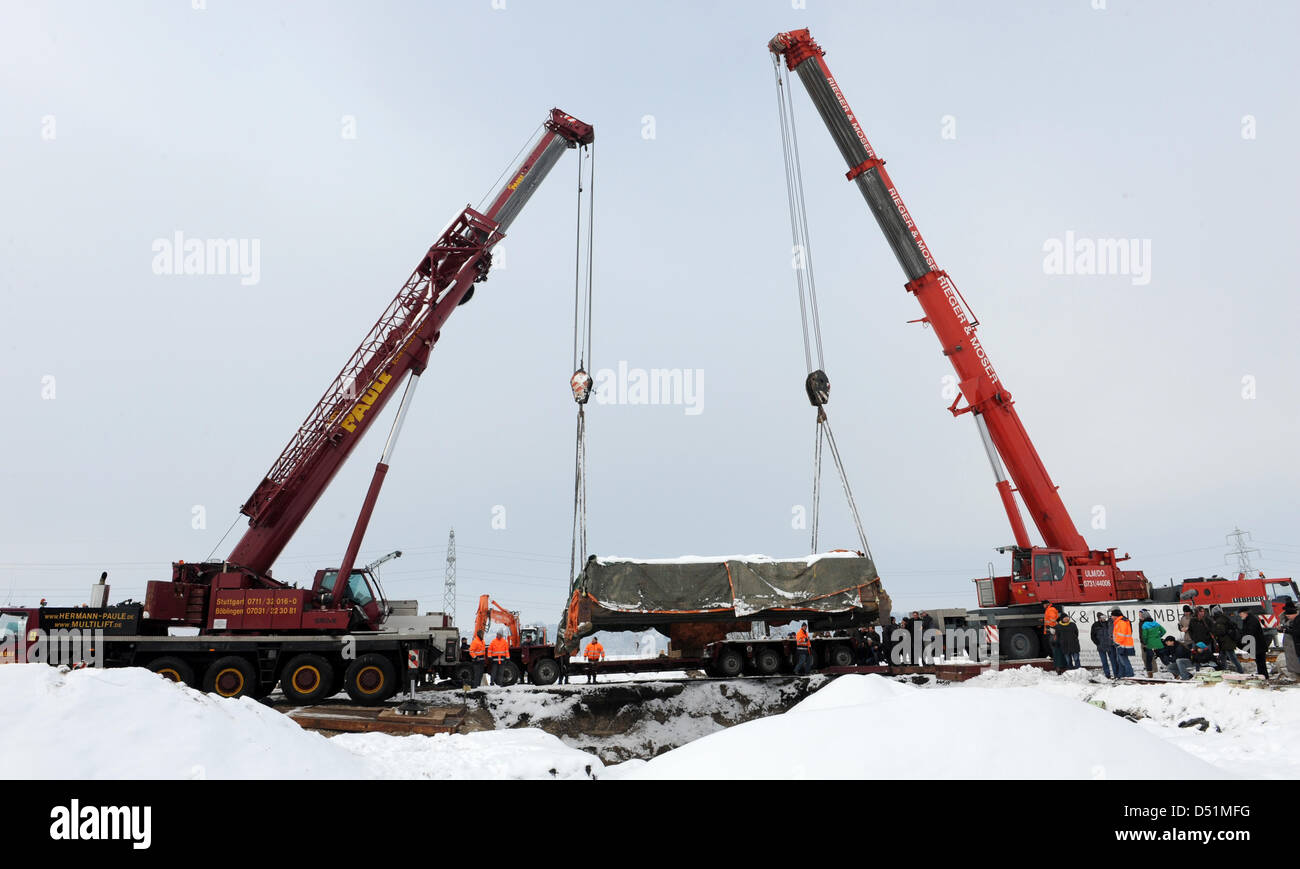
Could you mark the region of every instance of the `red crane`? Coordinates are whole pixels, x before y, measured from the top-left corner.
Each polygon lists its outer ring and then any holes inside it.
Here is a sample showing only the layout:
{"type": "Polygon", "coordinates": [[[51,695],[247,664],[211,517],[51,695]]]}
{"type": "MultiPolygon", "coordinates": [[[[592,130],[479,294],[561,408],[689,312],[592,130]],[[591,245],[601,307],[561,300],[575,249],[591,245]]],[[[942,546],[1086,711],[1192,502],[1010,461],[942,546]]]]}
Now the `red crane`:
{"type": "Polygon", "coordinates": [[[976,334],[979,323],[949,275],[940,269],[902,199],[825,62],[824,52],[806,29],[777,34],[768,44],[769,50],[800,78],[849,167],[846,177],[858,186],[907,277],[906,290],[915,296],[925,315],[920,321],[931,325],[956,373],[960,394],[949,409],[955,416],[972,415],[992,467],[998,492],[1015,537],[1012,555],[1012,576],[979,580],[981,606],[1036,603],[1046,599],[1056,601],[1117,600],[1147,597],[1149,586],[1142,572],[1118,569],[1117,565],[1130,556],[1116,556],[1116,549],[1093,550],[1072,521],[1019,416],[1010,393],[976,334]],[[1033,546],[1012,494],[1018,493],[1046,546],[1033,546]]]}
{"type": "MultiPolygon", "coordinates": [[[[314,592],[321,593],[321,602],[341,604],[398,435],[415,388],[444,325],[456,307],[470,300],[475,284],[487,279],[491,264],[491,252],[565,150],[593,143],[593,127],[555,108],[542,125],[541,135],[483,212],[466,207],[421,258],[417,266],[293,436],[271,468],[241,508],[249,526],[224,563],[174,566],[174,580],[228,588],[284,588],[284,584],[270,578],[269,570],[358,443],[392,397],[407,384],[391,430],[339,570],[318,572],[314,592]]],[[[379,601],[372,600],[362,606],[371,624],[379,621],[379,601]]]]}

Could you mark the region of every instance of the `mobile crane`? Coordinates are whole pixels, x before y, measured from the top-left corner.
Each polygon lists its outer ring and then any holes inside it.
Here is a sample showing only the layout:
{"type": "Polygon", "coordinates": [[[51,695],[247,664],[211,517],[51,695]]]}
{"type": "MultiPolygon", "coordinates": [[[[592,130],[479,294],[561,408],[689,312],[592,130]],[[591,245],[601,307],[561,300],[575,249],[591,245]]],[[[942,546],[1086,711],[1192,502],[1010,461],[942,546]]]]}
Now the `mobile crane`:
{"type": "Polygon", "coordinates": [[[149,581],[142,604],[67,611],[14,610],[13,620],[26,619],[30,635],[62,625],[108,625],[101,651],[108,666],[145,666],[175,679],[224,696],[265,695],[279,682],[288,698],[306,703],[345,689],[357,703],[376,705],[395,693],[399,668],[418,667],[421,676],[448,672],[458,658],[458,634],[445,613],[418,618],[412,601],[399,609],[383,597],[371,568],[356,566],[358,554],[416,387],[447,319],[490,274],[492,251],[565,150],[588,146],[595,140],[592,126],[554,108],[542,124],[540,135],[482,212],[466,206],[430,247],[239,511],[248,518],[248,528],[224,561],[174,562],[170,580],[149,581]],[[339,567],[316,571],[311,588],[300,588],[271,577],[272,566],[371,425],[406,383],[391,429],[339,567]],[[198,636],[169,636],[176,627],[198,628],[198,636]]]}
{"type": "Polygon", "coordinates": [[[1142,571],[1120,569],[1119,564],[1130,559],[1113,548],[1098,550],[1089,546],[1074,524],[1020,418],[1011,395],[976,333],[979,323],[951,277],[938,266],[931,251],[825,61],[825,53],[806,28],[778,34],[767,43],[776,63],[783,60],[788,70],[798,75],[849,168],[846,176],[861,192],[906,276],[905,290],[915,297],[925,314],[919,322],[930,325],[957,375],[959,394],[949,409],[953,416],[971,415],[993,471],[996,488],[1014,535],[1014,545],[998,548],[1011,556],[1011,574],[976,579],[980,608],[1005,608],[1000,642],[1009,657],[1030,657],[1038,652],[1042,602],[1118,601],[1150,598],[1151,587],[1142,571]],[[1018,493],[1045,544],[1041,546],[1032,543],[1014,496],[1018,493]]]}

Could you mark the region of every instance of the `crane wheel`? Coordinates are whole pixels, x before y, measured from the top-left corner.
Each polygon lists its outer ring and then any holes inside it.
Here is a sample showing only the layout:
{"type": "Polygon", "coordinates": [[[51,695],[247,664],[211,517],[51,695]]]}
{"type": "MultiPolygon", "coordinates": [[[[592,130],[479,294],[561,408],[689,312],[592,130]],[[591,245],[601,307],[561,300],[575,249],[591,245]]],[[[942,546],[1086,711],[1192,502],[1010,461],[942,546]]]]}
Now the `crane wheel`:
{"type": "Polygon", "coordinates": [[[323,657],[312,654],[301,654],[292,658],[285,667],[280,682],[283,695],[291,702],[302,704],[313,704],[331,696],[331,689],[335,683],[334,667],[323,657]]]}
{"type": "Polygon", "coordinates": [[[742,655],[735,649],[728,648],[721,651],[716,659],[715,669],[720,676],[727,678],[734,678],[741,675],[744,663],[742,655]]]}
{"type": "Polygon", "coordinates": [[[192,687],[195,685],[195,673],[193,667],[183,659],[173,656],[164,656],[151,661],[148,666],[149,670],[160,675],[169,680],[192,687]]]}
{"type": "Polygon", "coordinates": [[[344,676],[344,689],[355,704],[365,706],[380,705],[397,691],[398,687],[394,665],[387,657],[374,653],[368,653],[360,656],[349,665],[344,676]]]}
{"type": "Polygon", "coordinates": [[[559,678],[559,664],[554,658],[543,658],[535,662],[531,670],[530,676],[533,683],[537,685],[551,685],[559,678]]]}
{"type": "Polygon", "coordinates": [[[828,658],[829,666],[838,667],[847,667],[854,665],[854,657],[852,649],[847,645],[837,644],[829,650],[828,658]]]}
{"type": "Polygon", "coordinates": [[[755,669],[758,674],[766,676],[775,674],[779,671],[781,664],[781,656],[774,648],[761,648],[755,653],[754,660],[755,669]]]}
{"type": "Polygon", "coordinates": [[[203,678],[203,690],[222,697],[233,698],[244,696],[254,696],[256,687],[257,675],[252,665],[247,659],[237,656],[227,656],[218,659],[209,666],[203,678]]]}
{"type": "MultiPolygon", "coordinates": [[[[471,664],[467,662],[462,662],[455,665],[452,671],[451,679],[454,685],[471,685],[473,669],[471,664]]],[[[471,686],[475,688],[481,686],[471,686]]]]}
{"type": "Polygon", "coordinates": [[[1003,628],[999,633],[999,655],[1003,658],[1013,660],[1023,660],[1037,657],[1039,653],[1039,641],[1036,633],[1032,628],[1021,627],[1017,628],[1003,628]]]}

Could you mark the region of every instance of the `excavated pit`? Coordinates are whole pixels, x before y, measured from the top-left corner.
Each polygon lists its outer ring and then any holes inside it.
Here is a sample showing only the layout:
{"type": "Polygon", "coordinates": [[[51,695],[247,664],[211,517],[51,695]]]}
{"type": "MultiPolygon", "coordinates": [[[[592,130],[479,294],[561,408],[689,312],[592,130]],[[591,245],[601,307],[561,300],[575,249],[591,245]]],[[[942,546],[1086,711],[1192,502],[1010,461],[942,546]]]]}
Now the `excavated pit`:
{"type": "Polygon", "coordinates": [[[687,680],[537,687],[526,685],[478,690],[455,697],[470,709],[459,732],[535,726],[556,736],[570,746],[596,754],[608,765],[632,759],[648,759],[729,726],[784,712],[826,684],[826,676],[806,678],[783,677],[733,680],[687,680]]]}

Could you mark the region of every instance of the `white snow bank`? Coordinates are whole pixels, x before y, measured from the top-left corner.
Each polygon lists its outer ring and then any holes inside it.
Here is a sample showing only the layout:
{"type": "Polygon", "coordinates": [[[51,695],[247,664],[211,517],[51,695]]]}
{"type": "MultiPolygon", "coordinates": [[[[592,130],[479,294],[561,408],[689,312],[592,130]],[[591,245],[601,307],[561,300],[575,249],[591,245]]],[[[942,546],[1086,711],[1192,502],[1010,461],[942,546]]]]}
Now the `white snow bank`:
{"type": "Polygon", "coordinates": [[[1086,670],[1067,671],[1061,678],[1032,666],[984,674],[960,685],[964,688],[998,689],[1025,688],[1092,704],[1106,710],[1127,712],[1142,717],[1140,725],[1149,732],[1194,755],[1238,775],[1254,778],[1279,778],[1300,779],[1300,753],[1294,751],[1300,737],[1300,689],[1252,687],[1249,683],[1178,681],[1154,684],[1092,680],[1086,670]],[[1178,725],[1204,718],[1206,730],[1178,725]]]}
{"type": "Polygon", "coordinates": [[[445,735],[426,737],[417,735],[398,737],[375,733],[342,734],[329,740],[369,762],[373,768],[372,774],[388,779],[590,779],[603,773],[604,765],[594,755],[565,746],[555,737],[537,728],[445,735]]]}
{"type": "Polygon", "coordinates": [[[711,779],[716,778],[912,778],[929,779],[1042,778],[1186,779],[1223,778],[1223,772],[1128,721],[1090,705],[1030,688],[973,688],[929,690],[893,683],[878,676],[847,675],[839,678],[786,713],[745,723],[689,743],[639,766],[620,765],[606,771],[611,778],[711,779]]]}
{"type": "Polygon", "coordinates": [[[349,779],[392,778],[588,778],[604,770],[599,758],[570,748],[551,735],[535,730],[457,735],[395,737],[382,734],[349,734],[330,739],[304,729],[281,713],[249,699],[224,699],[185,688],[141,668],[61,670],[42,664],[0,665],[0,774],[9,779],[45,778],[102,779],[134,778],[349,779]]]}

